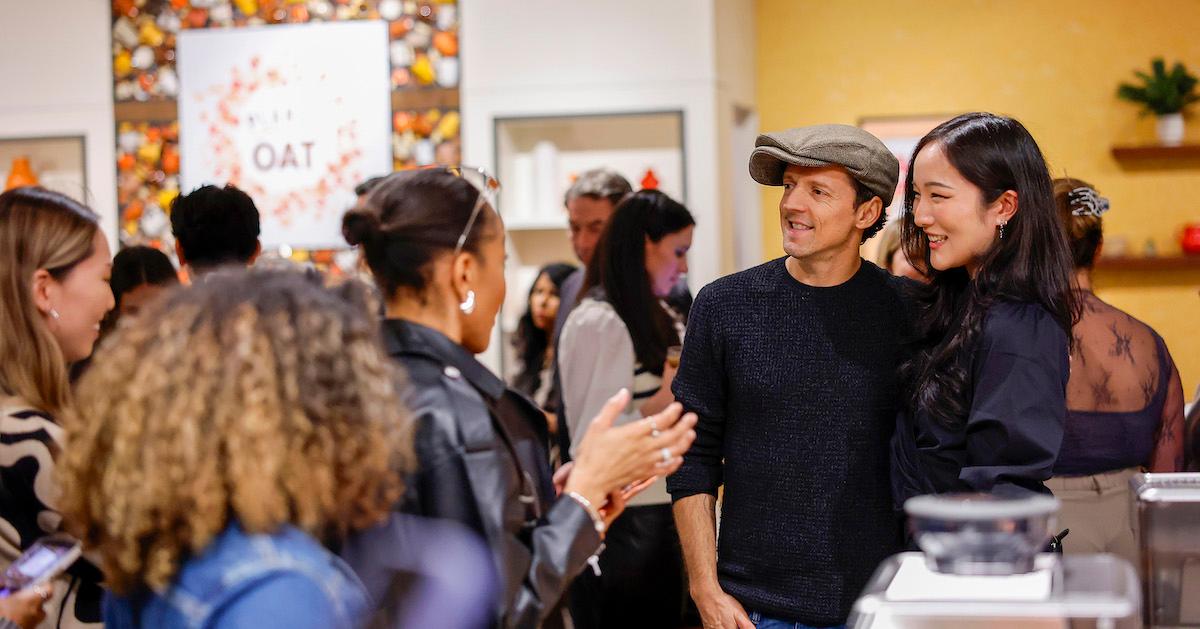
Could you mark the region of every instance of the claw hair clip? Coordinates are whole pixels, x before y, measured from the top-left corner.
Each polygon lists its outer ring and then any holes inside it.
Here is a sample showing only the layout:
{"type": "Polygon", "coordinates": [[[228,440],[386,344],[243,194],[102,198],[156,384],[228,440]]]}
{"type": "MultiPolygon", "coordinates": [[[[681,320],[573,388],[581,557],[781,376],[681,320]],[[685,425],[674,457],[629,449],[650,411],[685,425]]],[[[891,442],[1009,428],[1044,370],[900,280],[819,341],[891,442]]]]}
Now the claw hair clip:
{"type": "Polygon", "coordinates": [[[1072,190],[1068,195],[1068,200],[1074,208],[1071,214],[1077,216],[1091,216],[1100,217],[1110,209],[1110,204],[1108,199],[1099,195],[1095,190],[1089,187],[1080,187],[1072,190]]]}

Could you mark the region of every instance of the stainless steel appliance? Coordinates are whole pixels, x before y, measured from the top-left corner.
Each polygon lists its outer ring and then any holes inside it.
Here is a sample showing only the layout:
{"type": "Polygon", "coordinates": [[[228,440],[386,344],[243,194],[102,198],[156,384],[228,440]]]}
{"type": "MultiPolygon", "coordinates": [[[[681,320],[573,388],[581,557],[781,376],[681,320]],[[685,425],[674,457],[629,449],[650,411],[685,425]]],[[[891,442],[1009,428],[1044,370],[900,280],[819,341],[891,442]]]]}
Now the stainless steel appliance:
{"type": "Polygon", "coordinates": [[[905,504],[913,534],[922,552],[901,553],[888,559],[878,569],[854,607],[848,625],[856,629],[994,629],[1013,627],[1094,627],[1104,629],[1137,625],[1140,599],[1137,575],[1130,564],[1112,555],[1063,556],[1043,552],[1054,527],[1059,501],[1047,496],[1008,498],[979,494],[920,496],[905,504]]]}
{"type": "Polygon", "coordinates": [[[1144,595],[1147,626],[1157,628],[1200,627],[1200,473],[1137,474],[1130,480],[1134,501],[1134,520],[1138,528],[1140,552],[1145,573],[1144,595]]]}

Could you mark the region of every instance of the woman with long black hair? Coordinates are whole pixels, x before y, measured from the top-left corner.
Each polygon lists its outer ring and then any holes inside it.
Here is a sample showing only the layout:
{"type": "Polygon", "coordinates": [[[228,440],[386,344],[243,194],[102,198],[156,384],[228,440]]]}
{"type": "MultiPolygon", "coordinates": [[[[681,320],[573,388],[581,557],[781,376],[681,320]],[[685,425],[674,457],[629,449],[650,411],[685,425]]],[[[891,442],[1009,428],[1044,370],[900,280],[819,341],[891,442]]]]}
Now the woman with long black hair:
{"type": "Polygon", "coordinates": [[[911,355],[900,367],[906,395],[893,440],[893,482],[898,502],[918,494],[969,491],[993,492],[998,494],[1049,493],[1043,482],[1050,477],[1063,438],[1069,370],[1069,332],[1078,308],[1071,289],[1072,263],[1065,236],[1057,217],[1049,174],[1041,151],[1028,131],[1017,120],[988,113],[969,113],[941,124],[918,142],[907,176],[901,240],[909,259],[925,262],[933,282],[918,289],[915,335],[911,355]]]}
{"type": "MultiPolygon", "coordinates": [[[[686,255],[691,244],[695,221],[687,208],[659,191],[642,190],[624,199],[615,211],[598,244],[582,288],[583,299],[567,319],[561,336],[559,363],[564,404],[572,411],[568,417],[573,453],[580,447],[578,436],[586,435],[589,421],[606,403],[606,389],[627,388],[634,395],[615,423],[621,424],[652,416],[675,402],[670,388],[677,365],[668,355],[670,348],[681,344],[684,320],[664,301],[687,270],[686,255]]],[[[581,627],[679,627],[685,598],[683,566],[664,476],[631,502],[624,516],[611,528],[597,578],[585,576],[575,604],[576,624],[581,627]]]]}
{"type": "Polygon", "coordinates": [[[529,292],[526,311],[518,322],[513,344],[519,359],[519,370],[510,384],[513,388],[529,397],[541,408],[549,413],[555,413],[555,409],[547,407],[552,381],[554,350],[552,339],[554,323],[561,304],[560,292],[566,279],[578,269],[574,265],[563,263],[552,263],[541,267],[529,292]]]}

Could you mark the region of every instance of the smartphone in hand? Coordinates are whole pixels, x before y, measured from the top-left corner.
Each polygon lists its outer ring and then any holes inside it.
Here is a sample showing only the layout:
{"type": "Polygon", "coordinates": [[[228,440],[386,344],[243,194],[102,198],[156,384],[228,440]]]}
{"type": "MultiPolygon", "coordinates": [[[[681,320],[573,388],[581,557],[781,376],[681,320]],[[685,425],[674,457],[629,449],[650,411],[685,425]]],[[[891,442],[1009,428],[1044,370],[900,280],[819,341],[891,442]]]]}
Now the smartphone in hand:
{"type": "Polygon", "coordinates": [[[43,585],[61,574],[81,556],[81,543],[66,534],[56,534],[39,539],[18,557],[0,577],[0,596],[5,596],[18,591],[43,585]]]}

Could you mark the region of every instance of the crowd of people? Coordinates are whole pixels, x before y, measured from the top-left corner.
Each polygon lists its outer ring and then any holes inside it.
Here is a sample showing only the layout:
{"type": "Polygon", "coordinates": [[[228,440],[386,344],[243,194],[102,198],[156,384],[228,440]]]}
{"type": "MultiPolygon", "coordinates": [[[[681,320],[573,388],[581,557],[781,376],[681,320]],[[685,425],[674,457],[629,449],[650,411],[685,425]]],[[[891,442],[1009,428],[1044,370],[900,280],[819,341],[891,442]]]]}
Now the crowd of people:
{"type": "Polygon", "coordinates": [[[778,189],[782,256],[690,292],[685,278],[696,220],[686,206],[656,190],[636,190],[612,169],[580,173],[563,199],[578,265],[562,262],[539,268],[512,343],[520,364],[508,383],[474,357],[488,348],[505,294],[505,226],[495,203],[499,182],[480,169],[444,167],[404,171],[363,182],[341,228],[371,283],[261,264],[260,219],[253,199],[233,186],[204,186],[176,199],[170,213],[181,271],[159,250],[131,246],[113,257],[96,213],[71,198],[33,186],[0,194],[0,557],[8,564],[42,537],[65,531],[82,542],[83,556],[48,584],[0,597],[0,627],[707,627],[711,628],[840,627],[878,563],[909,546],[899,508],[908,497],[929,493],[1053,494],[1062,500],[1065,552],[1114,552],[1138,565],[1127,483],[1135,471],[1180,471],[1196,465],[1197,426],[1184,418],[1184,390],[1166,344],[1154,330],[1097,297],[1090,281],[1110,203],[1081,179],[1053,179],[1033,136],[1014,118],[972,112],[944,122],[919,141],[903,183],[903,212],[887,224],[901,166],[883,142],[855,126],[818,125],[759,135],[749,161],[750,177],[778,189]],[[880,233],[878,265],[861,259],[860,246],[880,233]]]}

